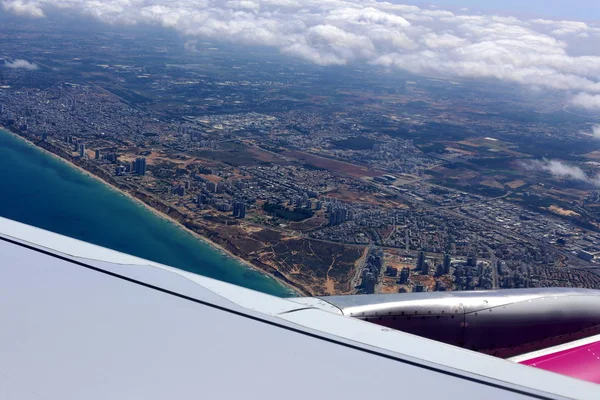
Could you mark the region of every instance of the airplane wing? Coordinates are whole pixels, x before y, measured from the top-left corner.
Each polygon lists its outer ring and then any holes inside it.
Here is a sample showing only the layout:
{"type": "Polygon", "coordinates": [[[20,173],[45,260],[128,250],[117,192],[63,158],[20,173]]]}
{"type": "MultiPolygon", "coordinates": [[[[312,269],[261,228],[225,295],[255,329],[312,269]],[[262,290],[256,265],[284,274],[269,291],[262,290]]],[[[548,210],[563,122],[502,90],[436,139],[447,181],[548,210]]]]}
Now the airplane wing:
{"type": "Polygon", "coordinates": [[[518,399],[600,399],[600,386],[443,343],[350,317],[326,299],[281,299],[196,275],[0,218],[0,399],[229,399],[248,398],[323,399],[436,398],[518,399]]]}

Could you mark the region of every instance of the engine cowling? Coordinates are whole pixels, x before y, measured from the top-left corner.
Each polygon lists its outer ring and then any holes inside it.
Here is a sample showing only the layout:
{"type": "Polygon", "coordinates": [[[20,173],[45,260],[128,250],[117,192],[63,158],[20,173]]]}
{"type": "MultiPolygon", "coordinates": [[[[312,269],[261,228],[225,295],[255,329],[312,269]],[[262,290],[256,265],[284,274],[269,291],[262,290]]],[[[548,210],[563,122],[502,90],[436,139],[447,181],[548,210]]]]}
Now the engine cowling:
{"type": "Polygon", "coordinates": [[[324,301],[338,308],[344,315],[449,344],[505,358],[561,344],[600,333],[600,291],[586,289],[545,288],[484,291],[412,293],[407,294],[339,296],[319,297],[324,301]]]}

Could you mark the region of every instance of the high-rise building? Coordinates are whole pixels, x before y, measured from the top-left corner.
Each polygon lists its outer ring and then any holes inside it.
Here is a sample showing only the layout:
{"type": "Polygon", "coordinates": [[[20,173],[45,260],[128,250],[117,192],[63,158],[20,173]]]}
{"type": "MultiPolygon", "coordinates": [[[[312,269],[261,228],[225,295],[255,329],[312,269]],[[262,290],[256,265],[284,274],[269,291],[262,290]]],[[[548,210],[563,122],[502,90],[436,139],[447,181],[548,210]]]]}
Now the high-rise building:
{"type": "Polygon", "coordinates": [[[335,212],[331,211],[329,214],[329,226],[335,226],[337,221],[336,220],[336,216],[335,212]]]}
{"type": "Polygon", "coordinates": [[[106,156],[108,161],[110,161],[112,163],[116,163],[118,159],[118,155],[116,153],[112,152],[113,153],[110,153],[106,156]]]}
{"type": "Polygon", "coordinates": [[[347,221],[353,221],[354,219],[354,212],[352,210],[348,210],[347,213],[347,221]]]}
{"type": "Polygon", "coordinates": [[[85,145],[84,143],[80,143],[79,146],[79,155],[81,158],[85,158],[86,153],[85,152],[85,145]]]}
{"type": "Polygon", "coordinates": [[[133,169],[135,174],[142,176],[146,174],[146,158],[142,157],[138,157],[134,162],[134,169],[133,169]]]}
{"type": "Polygon", "coordinates": [[[377,283],[377,277],[370,271],[366,269],[364,271],[363,269],[362,279],[362,283],[365,293],[370,294],[376,293],[375,292],[375,287],[377,283]]]}
{"type": "Polygon", "coordinates": [[[425,255],[424,251],[421,251],[418,256],[417,264],[416,269],[420,271],[424,269],[423,268],[425,263],[425,255]]]}
{"type": "Polygon", "coordinates": [[[0,104],[0,114],[3,114],[4,112],[4,104],[0,104]]]}
{"type": "Polygon", "coordinates": [[[472,255],[467,258],[467,266],[472,267],[476,267],[477,265],[477,257],[476,259],[475,255],[472,255]]]}
{"type": "Polygon", "coordinates": [[[345,221],[342,220],[342,209],[336,209],[335,212],[336,224],[340,224],[345,221]]]}
{"type": "Polygon", "coordinates": [[[422,268],[422,274],[425,275],[430,275],[431,269],[431,264],[430,266],[429,262],[425,261],[422,268]]]}
{"type": "Polygon", "coordinates": [[[398,281],[399,284],[406,284],[409,282],[410,274],[410,270],[408,267],[404,267],[400,273],[400,277],[398,281]]]}
{"type": "Polygon", "coordinates": [[[444,256],[443,267],[443,272],[444,274],[448,274],[450,273],[451,263],[451,259],[449,254],[447,254],[444,256]]]}
{"type": "Polygon", "coordinates": [[[435,275],[439,277],[440,276],[444,275],[444,271],[443,264],[438,264],[435,269],[435,275]]]}
{"type": "Polygon", "coordinates": [[[216,193],[223,193],[225,188],[224,182],[220,181],[217,184],[216,189],[216,193]]]}
{"type": "Polygon", "coordinates": [[[100,158],[100,150],[95,150],[95,160],[99,160],[100,158]]]}
{"type": "Polygon", "coordinates": [[[216,184],[214,182],[208,181],[206,184],[207,190],[212,193],[215,193],[216,191],[216,184]]]}
{"type": "Polygon", "coordinates": [[[245,202],[237,201],[233,203],[233,211],[232,215],[237,218],[243,219],[246,215],[246,206],[245,202]]]}

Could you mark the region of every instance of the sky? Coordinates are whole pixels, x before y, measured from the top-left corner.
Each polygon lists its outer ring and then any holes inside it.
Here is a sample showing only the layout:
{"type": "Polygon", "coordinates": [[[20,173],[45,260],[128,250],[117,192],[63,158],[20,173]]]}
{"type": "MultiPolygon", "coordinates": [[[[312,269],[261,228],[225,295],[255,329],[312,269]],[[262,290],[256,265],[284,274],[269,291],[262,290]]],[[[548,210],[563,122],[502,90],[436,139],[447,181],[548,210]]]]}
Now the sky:
{"type": "MultiPolygon", "coordinates": [[[[94,18],[106,24],[143,24],[176,31],[184,37],[187,49],[194,50],[194,41],[214,40],[269,47],[301,61],[326,66],[338,66],[366,64],[392,71],[397,70],[443,78],[493,79],[540,89],[563,91],[567,105],[600,112],[600,22],[587,21],[600,11],[600,5],[591,0],[560,1],[556,0],[504,0],[500,1],[438,0],[434,8],[420,0],[406,0],[420,5],[370,0],[49,0],[0,0],[4,12],[28,18],[45,18],[47,14],[69,13],[94,18]]],[[[11,67],[26,68],[27,64],[21,61],[11,67]]]]}
{"type": "Polygon", "coordinates": [[[428,0],[412,0],[405,2],[398,0],[391,0],[392,3],[407,3],[426,7],[432,5],[442,8],[444,7],[458,9],[466,7],[474,11],[483,11],[511,14],[522,17],[541,17],[565,19],[574,19],[591,22],[596,21],[600,21],[600,2],[596,0],[491,0],[438,0],[434,1],[428,0]]]}

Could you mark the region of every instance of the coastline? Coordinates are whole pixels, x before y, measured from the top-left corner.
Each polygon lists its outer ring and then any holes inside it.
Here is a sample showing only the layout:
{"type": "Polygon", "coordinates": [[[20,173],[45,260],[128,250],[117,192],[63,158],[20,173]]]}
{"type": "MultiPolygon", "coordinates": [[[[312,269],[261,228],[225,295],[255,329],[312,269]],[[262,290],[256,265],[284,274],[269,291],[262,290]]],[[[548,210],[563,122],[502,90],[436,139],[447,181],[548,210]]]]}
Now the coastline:
{"type": "Polygon", "coordinates": [[[150,205],[126,191],[111,184],[99,176],[55,153],[37,145],[33,142],[4,126],[0,125],[0,129],[21,141],[32,146],[55,159],[60,161],[69,166],[76,169],[81,173],[93,179],[119,194],[128,198],[152,213],[156,216],[176,226],[209,246],[220,253],[223,257],[228,257],[236,261],[242,266],[256,271],[265,276],[275,280],[281,285],[290,290],[290,295],[303,295],[301,289],[258,267],[227,249],[196,232],[186,227],[185,225],[150,205]]]}

